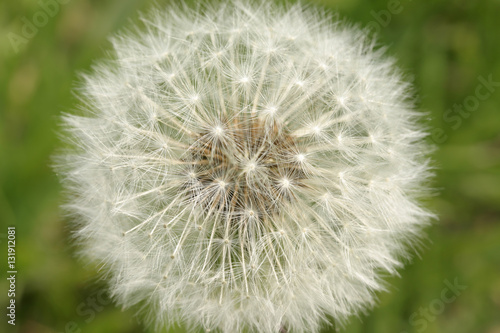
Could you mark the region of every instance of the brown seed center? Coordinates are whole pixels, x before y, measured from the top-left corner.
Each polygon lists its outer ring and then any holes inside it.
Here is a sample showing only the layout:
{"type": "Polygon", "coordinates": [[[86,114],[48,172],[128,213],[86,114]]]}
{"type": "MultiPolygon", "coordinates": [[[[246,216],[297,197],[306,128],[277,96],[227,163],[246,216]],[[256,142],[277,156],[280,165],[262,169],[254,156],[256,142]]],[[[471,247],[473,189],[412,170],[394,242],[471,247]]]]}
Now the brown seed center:
{"type": "Polygon", "coordinates": [[[263,217],[276,214],[284,201],[290,202],[294,198],[293,189],[301,185],[305,175],[301,167],[300,160],[296,158],[300,153],[296,140],[281,126],[275,122],[268,124],[258,118],[245,120],[234,120],[218,126],[214,126],[212,130],[201,133],[195,143],[191,145],[188,156],[194,167],[192,174],[196,184],[191,190],[191,198],[210,212],[217,212],[234,216],[243,213],[263,217]]]}

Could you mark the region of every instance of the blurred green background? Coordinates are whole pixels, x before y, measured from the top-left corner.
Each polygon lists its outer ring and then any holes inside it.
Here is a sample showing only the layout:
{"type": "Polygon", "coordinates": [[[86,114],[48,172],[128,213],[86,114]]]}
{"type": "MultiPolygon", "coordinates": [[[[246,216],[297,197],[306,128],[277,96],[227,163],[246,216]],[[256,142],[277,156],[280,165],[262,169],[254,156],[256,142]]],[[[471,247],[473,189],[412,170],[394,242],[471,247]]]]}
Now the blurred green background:
{"type": "MultiPolygon", "coordinates": [[[[464,333],[475,332],[500,333],[500,82],[500,0],[371,1],[353,0],[310,1],[302,0],[304,4],[315,4],[339,12],[343,18],[368,26],[378,33],[380,44],[389,46],[388,53],[397,58],[401,68],[413,78],[420,97],[420,108],[428,112],[434,140],[438,147],[433,159],[438,168],[434,186],[440,192],[427,203],[441,219],[428,229],[429,246],[396,277],[389,278],[389,293],[381,293],[379,305],[372,311],[349,322],[344,332],[395,332],[464,333]],[[447,291],[448,283],[465,286],[453,300],[447,291]],[[486,86],[484,80],[495,82],[486,86]]],[[[0,282],[1,332],[148,332],[129,309],[123,312],[109,301],[103,291],[103,282],[97,279],[95,267],[87,267],[75,258],[76,249],[70,243],[67,222],[60,214],[58,206],[63,196],[60,185],[50,166],[52,153],[63,144],[57,138],[59,114],[76,108],[78,100],[72,95],[78,73],[89,70],[92,62],[103,57],[110,48],[108,37],[128,23],[138,19],[138,10],[147,10],[153,3],[149,1],[125,0],[61,0],[56,12],[28,38],[12,41],[14,34],[23,38],[23,25],[34,20],[49,0],[1,0],[0,5],[0,244],[2,275],[0,282]],[[15,328],[6,324],[7,290],[6,269],[7,228],[10,224],[17,227],[17,324],[15,328]]]]}

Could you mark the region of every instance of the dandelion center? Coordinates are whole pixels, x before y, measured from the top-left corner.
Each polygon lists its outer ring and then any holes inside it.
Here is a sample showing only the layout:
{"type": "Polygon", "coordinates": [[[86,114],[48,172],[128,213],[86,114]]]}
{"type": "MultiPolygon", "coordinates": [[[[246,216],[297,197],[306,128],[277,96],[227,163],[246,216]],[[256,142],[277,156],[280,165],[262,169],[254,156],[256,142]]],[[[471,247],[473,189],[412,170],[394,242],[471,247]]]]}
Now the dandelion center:
{"type": "Polygon", "coordinates": [[[304,158],[297,159],[297,152],[301,143],[294,139],[279,123],[267,124],[257,117],[244,115],[226,123],[224,132],[221,126],[216,126],[213,131],[199,133],[197,140],[189,148],[189,158],[191,162],[185,171],[195,182],[190,181],[189,197],[197,204],[201,204],[208,214],[226,214],[231,218],[235,218],[245,212],[251,212],[251,216],[258,215],[261,219],[279,214],[282,203],[294,200],[294,193],[290,190],[292,186],[304,186],[305,174],[299,162],[304,158]]]}

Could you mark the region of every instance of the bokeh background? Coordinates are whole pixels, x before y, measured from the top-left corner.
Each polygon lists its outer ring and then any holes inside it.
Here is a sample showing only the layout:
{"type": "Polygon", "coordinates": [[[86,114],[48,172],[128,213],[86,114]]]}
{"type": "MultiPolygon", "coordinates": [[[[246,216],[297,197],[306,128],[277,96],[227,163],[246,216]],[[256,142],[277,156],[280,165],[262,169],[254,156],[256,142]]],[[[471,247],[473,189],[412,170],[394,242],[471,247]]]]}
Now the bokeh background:
{"type": "MultiPolygon", "coordinates": [[[[426,202],[439,216],[439,221],[429,228],[427,248],[401,271],[401,276],[388,278],[389,292],[380,294],[378,306],[372,311],[354,318],[340,331],[352,333],[363,332],[500,333],[500,38],[500,0],[438,0],[428,1],[394,0],[302,0],[303,4],[318,5],[340,13],[341,17],[368,27],[378,34],[380,44],[389,46],[387,53],[398,59],[399,66],[413,79],[420,98],[419,107],[427,112],[433,135],[430,139],[438,148],[434,155],[437,174],[434,185],[438,192],[426,202]],[[454,298],[449,291],[449,283],[461,285],[454,298]]],[[[65,144],[58,139],[58,118],[61,112],[74,110],[79,103],[73,94],[78,74],[90,70],[92,62],[103,57],[110,48],[108,37],[138,17],[138,11],[150,9],[153,1],[123,0],[59,0],[57,10],[28,37],[23,29],[27,21],[32,22],[49,0],[0,0],[0,257],[2,276],[0,282],[1,332],[55,332],[60,333],[99,332],[154,332],[143,327],[131,310],[121,311],[107,297],[103,282],[96,278],[96,268],[87,266],[75,258],[76,250],[71,244],[67,221],[61,215],[58,207],[64,194],[50,165],[54,152],[65,144]],[[7,289],[6,270],[7,226],[17,226],[17,325],[12,327],[6,324],[7,289]]],[[[169,332],[185,332],[181,327],[169,332]]],[[[325,328],[324,332],[334,332],[335,328],[325,328]]],[[[161,6],[169,1],[157,0],[161,6]]]]}

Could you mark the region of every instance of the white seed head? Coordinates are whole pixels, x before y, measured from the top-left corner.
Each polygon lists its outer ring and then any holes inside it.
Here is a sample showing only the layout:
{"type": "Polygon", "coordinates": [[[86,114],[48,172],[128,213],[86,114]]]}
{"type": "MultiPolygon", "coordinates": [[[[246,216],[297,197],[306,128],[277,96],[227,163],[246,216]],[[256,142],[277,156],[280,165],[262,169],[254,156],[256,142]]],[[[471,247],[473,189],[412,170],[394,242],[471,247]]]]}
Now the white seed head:
{"type": "Polygon", "coordinates": [[[218,8],[205,8],[199,13],[182,7],[153,12],[144,21],[147,29],[134,35],[127,33],[114,38],[115,60],[99,65],[86,78],[81,94],[88,112],[83,116],[65,115],[65,128],[76,149],[62,156],[59,168],[65,185],[73,194],[67,207],[79,220],[76,229],[84,254],[103,264],[109,273],[113,297],[125,307],[138,305],[157,326],[167,326],[176,322],[222,332],[279,332],[282,327],[293,332],[318,332],[326,315],[339,323],[374,304],[374,292],[384,289],[380,275],[395,272],[408,251],[418,243],[422,228],[432,216],[418,202],[430,174],[423,132],[417,122],[420,116],[412,104],[409,85],[362,31],[333,22],[332,17],[296,5],[283,10],[270,4],[249,5],[238,2],[218,8]]]}

